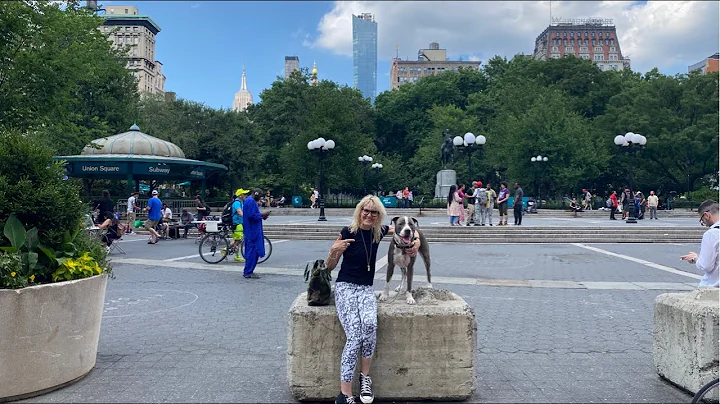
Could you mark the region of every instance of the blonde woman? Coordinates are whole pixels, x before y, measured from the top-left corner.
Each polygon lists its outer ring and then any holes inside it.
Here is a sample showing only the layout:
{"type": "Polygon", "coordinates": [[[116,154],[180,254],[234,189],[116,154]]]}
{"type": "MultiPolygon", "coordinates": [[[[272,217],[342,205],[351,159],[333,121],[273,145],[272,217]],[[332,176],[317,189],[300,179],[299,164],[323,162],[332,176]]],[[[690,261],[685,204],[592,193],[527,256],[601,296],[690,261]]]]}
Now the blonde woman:
{"type": "MultiPolygon", "coordinates": [[[[383,237],[394,227],[382,224],[386,215],[386,210],[377,196],[367,195],[356,206],[351,225],[342,229],[338,238],[332,245],[327,260],[327,269],[335,269],[342,255],[342,264],[336,280],[334,289],[337,314],[345,332],[347,340],[341,358],[340,387],[341,392],[335,400],[336,404],[355,404],[355,399],[352,393],[352,385],[354,372],[358,358],[358,350],[362,347],[361,370],[359,385],[359,398],[362,403],[368,404],[373,402],[372,382],[369,373],[376,344],[377,322],[377,302],[373,287],[378,246],[383,237]]],[[[407,253],[416,254],[420,244],[419,238],[407,253]]]]}

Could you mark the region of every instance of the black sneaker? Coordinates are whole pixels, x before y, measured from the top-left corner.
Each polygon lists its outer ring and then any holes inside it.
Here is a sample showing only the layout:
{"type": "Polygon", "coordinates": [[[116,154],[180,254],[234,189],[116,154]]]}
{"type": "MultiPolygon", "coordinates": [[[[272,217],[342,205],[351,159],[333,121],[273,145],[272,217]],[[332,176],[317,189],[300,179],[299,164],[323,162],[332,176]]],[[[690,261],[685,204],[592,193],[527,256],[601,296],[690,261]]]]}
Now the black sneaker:
{"type": "Polygon", "coordinates": [[[372,382],[371,378],[360,373],[359,382],[360,386],[359,391],[360,389],[359,397],[362,403],[369,404],[373,403],[374,399],[374,395],[372,389],[372,382]]]}
{"type": "Polygon", "coordinates": [[[249,274],[251,275],[244,276],[244,278],[249,279],[260,279],[260,276],[254,273],[249,274]]]}
{"type": "Polygon", "coordinates": [[[345,396],[341,391],[335,400],[335,404],[355,404],[355,400],[353,396],[345,396]]]}

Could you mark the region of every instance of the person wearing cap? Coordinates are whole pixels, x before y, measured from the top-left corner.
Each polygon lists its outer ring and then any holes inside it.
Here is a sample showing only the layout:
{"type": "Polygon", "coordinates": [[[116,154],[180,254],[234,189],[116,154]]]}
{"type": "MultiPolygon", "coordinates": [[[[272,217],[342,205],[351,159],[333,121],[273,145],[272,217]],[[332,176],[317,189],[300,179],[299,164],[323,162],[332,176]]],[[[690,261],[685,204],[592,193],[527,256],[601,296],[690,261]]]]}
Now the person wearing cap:
{"type": "Polygon", "coordinates": [[[135,211],[137,207],[137,197],[139,196],[139,192],[133,191],[127,201],[127,229],[125,233],[130,234],[132,233],[132,229],[136,220],[136,215],[135,211]]]}
{"type": "Polygon", "coordinates": [[[233,226],[235,227],[232,235],[233,241],[231,244],[231,250],[235,253],[234,260],[237,262],[246,262],[240,254],[240,250],[239,243],[242,242],[244,236],[243,219],[243,209],[245,197],[250,191],[239,187],[235,193],[235,199],[232,205],[233,214],[232,216],[233,226]]]}
{"type": "Polygon", "coordinates": [[[162,217],[162,203],[158,196],[158,191],[153,189],[152,193],[152,197],[148,201],[147,207],[143,209],[148,212],[148,218],[145,222],[145,227],[151,234],[150,241],[149,239],[148,244],[156,244],[159,237],[158,233],[155,229],[159,222],[162,217]]]}
{"type": "Polygon", "coordinates": [[[270,212],[260,213],[257,202],[262,198],[263,192],[260,188],[255,188],[252,193],[251,198],[247,198],[244,202],[243,207],[243,213],[245,232],[244,242],[245,256],[244,278],[249,279],[259,279],[260,277],[254,273],[255,268],[260,257],[265,256],[263,228],[262,227],[262,220],[266,220],[270,212]]]}
{"type": "Polygon", "coordinates": [[[699,254],[692,252],[682,256],[681,259],[695,265],[698,270],[703,273],[701,280],[698,286],[700,288],[719,288],[719,275],[720,221],[719,206],[717,202],[710,200],[706,200],[699,205],[698,210],[701,225],[709,228],[703,235],[699,254]]]}

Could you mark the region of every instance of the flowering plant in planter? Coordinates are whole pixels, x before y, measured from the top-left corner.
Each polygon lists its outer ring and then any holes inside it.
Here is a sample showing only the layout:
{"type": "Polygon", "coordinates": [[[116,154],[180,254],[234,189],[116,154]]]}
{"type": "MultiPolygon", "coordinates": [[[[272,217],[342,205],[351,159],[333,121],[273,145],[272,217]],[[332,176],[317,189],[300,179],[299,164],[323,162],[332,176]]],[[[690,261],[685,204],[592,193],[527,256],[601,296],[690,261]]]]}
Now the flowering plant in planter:
{"type": "MultiPolygon", "coordinates": [[[[112,269],[108,266],[101,267],[100,263],[104,263],[103,248],[96,248],[92,256],[90,251],[79,250],[76,243],[83,243],[82,230],[78,227],[72,235],[67,231],[58,251],[40,244],[38,240],[38,232],[35,227],[27,231],[15,215],[11,214],[5,224],[3,234],[9,240],[11,245],[0,247],[0,288],[20,288],[34,284],[36,280],[56,282],[60,281],[78,279],[99,275],[104,271],[110,273],[112,269]]],[[[96,239],[94,244],[100,244],[96,239]]]]}

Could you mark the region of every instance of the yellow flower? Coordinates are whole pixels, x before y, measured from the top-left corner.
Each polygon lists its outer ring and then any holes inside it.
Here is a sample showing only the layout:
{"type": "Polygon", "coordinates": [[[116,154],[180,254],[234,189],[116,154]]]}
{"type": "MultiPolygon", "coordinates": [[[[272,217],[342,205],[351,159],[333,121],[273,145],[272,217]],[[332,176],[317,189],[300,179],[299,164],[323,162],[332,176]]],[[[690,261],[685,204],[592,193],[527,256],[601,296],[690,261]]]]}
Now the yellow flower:
{"type": "Polygon", "coordinates": [[[15,277],[16,276],[16,272],[12,272],[10,273],[11,277],[15,277]]]}
{"type": "Polygon", "coordinates": [[[35,276],[36,275],[31,275],[29,278],[30,282],[34,282],[35,276]]]}

